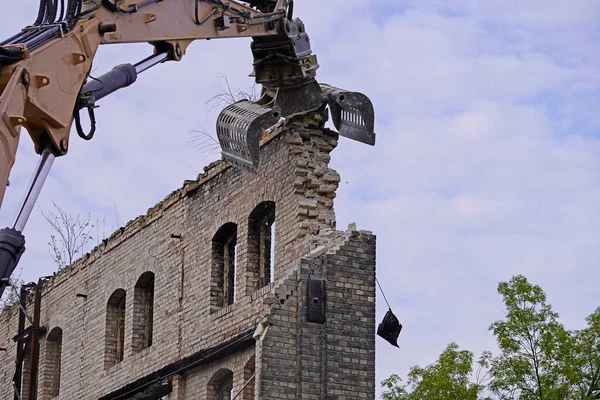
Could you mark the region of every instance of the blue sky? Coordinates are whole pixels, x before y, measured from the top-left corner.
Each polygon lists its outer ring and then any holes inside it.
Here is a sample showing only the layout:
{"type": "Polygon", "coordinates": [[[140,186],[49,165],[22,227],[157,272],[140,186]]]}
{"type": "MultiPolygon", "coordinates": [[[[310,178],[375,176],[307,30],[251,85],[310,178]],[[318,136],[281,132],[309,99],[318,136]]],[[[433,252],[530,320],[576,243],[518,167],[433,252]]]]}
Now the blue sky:
{"type": "MultiPolygon", "coordinates": [[[[395,372],[405,374],[410,365],[431,363],[451,340],[477,353],[496,349],[493,337],[486,331],[490,323],[504,315],[500,296],[495,293],[497,283],[519,272],[542,286],[569,329],[583,326],[585,317],[599,305],[600,213],[600,4],[597,0],[463,1],[424,0],[420,1],[296,0],[296,14],[305,22],[321,67],[317,74],[320,81],[367,94],[374,102],[377,119],[377,145],[373,148],[342,139],[331,163],[343,176],[336,203],[339,229],[351,222],[378,235],[378,276],[404,327],[398,350],[377,339],[377,382],[395,372]]],[[[249,40],[195,42],[182,62],[162,65],[143,74],[135,85],[103,101],[97,111],[98,131],[92,143],[72,138],[70,155],[57,161],[38,205],[47,210],[54,199],[75,214],[91,212],[94,218],[106,218],[108,232],[144,212],[187,179],[193,179],[216,155],[203,159],[189,144],[189,130],[201,127],[212,128],[217,115],[205,102],[218,90],[217,75],[226,73],[233,87],[247,89],[252,85],[249,40]],[[114,201],[119,218],[110,210],[114,201]]],[[[37,209],[27,229],[28,250],[21,264],[27,281],[54,271],[46,246],[49,231],[37,209]]],[[[29,141],[24,134],[0,222],[9,223],[36,162],[29,141]]],[[[98,76],[118,63],[139,61],[151,52],[147,44],[101,48],[95,65],[98,76]]],[[[34,19],[38,4],[28,0],[5,5],[0,16],[0,37],[7,37],[34,19]]],[[[378,318],[382,318],[387,308],[378,294],[378,318]]]]}

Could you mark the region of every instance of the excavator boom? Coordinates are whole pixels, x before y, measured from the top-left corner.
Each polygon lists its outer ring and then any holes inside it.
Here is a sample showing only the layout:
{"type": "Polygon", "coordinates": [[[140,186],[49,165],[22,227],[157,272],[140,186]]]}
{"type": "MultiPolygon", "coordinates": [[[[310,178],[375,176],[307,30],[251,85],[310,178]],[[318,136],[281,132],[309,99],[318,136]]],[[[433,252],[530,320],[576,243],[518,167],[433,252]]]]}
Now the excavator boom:
{"type": "Polygon", "coordinates": [[[25,247],[23,230],[55,158],[68,154],[72,124],[80,138],[90,141],[96,132],[96,102],[116,91],[135,83],[139,73],[167,61],[180,61],[193,41],[203,39],[252,38],[253,76],[263,89],[259,101],[240,101],[225,108],[218,117],[216,127],[224,159],[235,167],[251,172],[256,171],[260,164],[258,143],[262,132],[284,119],[330,108],[334,124],[341,135],[371,145],[375,144],[373,107],[367,96],[316,83],[316,72],[319,67],[316,56],[312,54],[309,37],[301,20],[293,17],[293,0],[249,0],[245,2],[229,0],[65,0],[59,5],[59,0],[40,0],[39,14],[35,22],[10,38],[0,42],[0,203],[1,207],[19,143],[21,127],[28,131],[40,160],[13,226],[0,231],[0,297],[25,247]],[[149,57],[135,64],[122,64],[98,78],[88,79],[92,64],[100,45],[141,42],[152,44],[154,51],[149,57]],[[81,109],[88,112],[91,124],[89,131],[84,130],[80,116],[81,109]]]}

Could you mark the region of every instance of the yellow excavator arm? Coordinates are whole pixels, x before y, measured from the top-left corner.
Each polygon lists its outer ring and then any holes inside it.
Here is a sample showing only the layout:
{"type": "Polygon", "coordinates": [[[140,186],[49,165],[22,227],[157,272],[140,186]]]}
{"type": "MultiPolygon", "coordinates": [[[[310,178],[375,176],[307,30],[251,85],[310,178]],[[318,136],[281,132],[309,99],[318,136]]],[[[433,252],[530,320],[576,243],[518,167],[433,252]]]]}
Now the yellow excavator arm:
{"type": "Polygon", "coordinates": [[[253,75],[262,88],[261,98],[255,102],[243,100],[226,107],[218,117],[216,127],[224,159],[235,167],[254,172],[259,164],[259,135],[281,119],[329,108],[335,125],[341,135],[372,145],[375,143],[373,106],[367,97],[359,93],[345,91],[316,81],[317,60],[311,49],[309,37],[301,20],[293,17],[293,0],[249,0],[242,2],[227,0],[66,0],[40,0],[39,14],[35,22],[7,40],[0,42],[0,203],[1,207],[19,142],[22,127],[26,129],[41,157],[13,226],[0,231],[0,297],[25,248],[23,230],[55,158],[67,154],[73,122],[79,137],[85,140],[92,139],[96,130],[95,103],[117,90],[133,84],[140,73],[163,62],[181,60],[191,42],[198,39],[252,38],[251,50],[254,56],[253,75]],[[135,64],[122,64],[97,79],[88,76],[98,47],[102,44],[147,42],[154,47],[153,55],[135,64]],[[81,126],[80,110],[89,112],[91,127],[87,131],[81,126]]]}

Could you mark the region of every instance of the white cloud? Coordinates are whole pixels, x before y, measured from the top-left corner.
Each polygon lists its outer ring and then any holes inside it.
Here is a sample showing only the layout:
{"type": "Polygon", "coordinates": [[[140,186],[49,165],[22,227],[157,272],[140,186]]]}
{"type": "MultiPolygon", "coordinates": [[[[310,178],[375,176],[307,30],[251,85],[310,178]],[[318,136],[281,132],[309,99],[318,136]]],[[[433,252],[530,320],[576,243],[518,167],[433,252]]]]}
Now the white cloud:
{"type": "MultiPolygon", "coordinates": [[[[343,178],[335,205],[341,230],[351,221],[378,234],[378,276],[394,309],[404,325],[400,350],[392,350],[381,339],[377,341],[377,382],[394,372],[405,373],[410,365],[431,363],[450,340],[477,352],[494,347],[493,337],[485,331],[490,323],[503,316],[501,298],[494,293],[498,282],[520,272],[542,286],[569,327],[578,327],[598,303],[600,215],[600,74],[600,54],[597,50],[600,8],[595,0],[527,2],[477,1],[296,1],[296,15],[304,19],[320,64],[319,81],[368,94],[376,106],[378,143],[374,148],[342,139],[331,161],[343,178]]],[[[47,209],[53,198],[75,211],[106,215],[112,224],[114,216],[105,209],[113,199],[124,221],[141,214],[209,162],[201,159],[187,141],[189,130],[201,126],[212,128],[217,114],[205,104],[215,91],[215,76],[226,73],[234,87],[248,88],[252,84],[249,39],[195,42],[182,62],[162,65],[141,75],[137,84],[103,101],[97,111],[98,133],[90,144],[73,137],[69,156],[57,161],[39,204],[47,209]]],[[[53,271],[45,245],[49,232],[38,212],[33,214],[27,233],[29,247],[22,264],[28,279],[53,271]]],[[[7,223],[18,204],[36,160],[24,135],[0,221],[7,223]]],[[[121,62],[136,62],[150,53],[149,45],[103,46],[95,64],[99,75],[121,62]]],[[[8,36],[32,20],[38,6],[32,1],[16,6],[10,3],[0,16],[0,36],[8,36]]],[[[382,296],[378,296],[378,319],[387,311],[382,296]]]]}

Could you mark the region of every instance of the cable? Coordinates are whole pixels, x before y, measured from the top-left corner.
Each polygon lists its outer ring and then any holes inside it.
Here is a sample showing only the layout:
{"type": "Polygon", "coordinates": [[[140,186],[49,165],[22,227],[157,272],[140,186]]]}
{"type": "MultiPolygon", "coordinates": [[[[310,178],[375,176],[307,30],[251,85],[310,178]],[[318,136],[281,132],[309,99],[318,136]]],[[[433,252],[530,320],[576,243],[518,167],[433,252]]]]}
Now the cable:
{"type": "Polygon", "coordinates": [[[233,400],[234,400],[241,394],[254,378],[255,378],[256,374],[253,374],[244,385],[240,390],[232,399],[233,400]]]}
{"type": "Polygon", "coordinates": [[[127,8],[121,8],[117,3],[113,3],[109,0],[102,0],[102,3],[105,7],[114,12],[133,13],[137,12],[139,9],[151,4],[163,0],[148,0],[144,2],[139,4],[135,4],[127,8]]]}
{"type": "Polygon", "coordinates": [[[387,300],[387,299],[379,282],[377,279],[378,278],[375,278],[381,292],[383,296],[385,301],[387,304],[389,309],[391,310],[391,307],[388,301],[387,300]]]}
{"type": "Polygon", "coordinates": [[[77,17],[79,19],[89,14],[93,13],[98,10],[101,6],[102,5],[98,4],[97,5],[85,11],[78,14],[77,17]]]}
{"type": "Polygon", "coordinates": [[[32,25],[37,26],[41,25],[44,19],[46,13],[47,5],[47,1],[49,0],[40,0],[38,15],[38,16],[36,20],[32,25]]]}
{"type": "Polygon", "coordinates": [[[73,0],[74,2],[74,10],[71,16],[66,21],[69,32],[70,31],[74,28],[78,21],[80,11],[81,11],[82,4],[82,0],[73,0]]]}
{"type": "Polygon", "coordinates": [[[225,4],[220,0],[210,0],[211,2],[220,6],[224,8],[224,10],[230,10],[234,12],[243,17],[247,18],[251,17],[251,12],[246,10],[241,10],[231,6],[231,4],[225,4]]]}
{"type": "Polygon", "coordinates": [[[88,73],[88,75],[87,76],[93,80],[99,82],[102,86],[99,88],[95,90],[92,90],[86,93],[94,93],[99,91],[103,89],[104,87],[104,83],[103,81],[99,79],[94,77],[88,73]]]}
{"type": "Polygon", "coordinates": [[[51,24],[55,22],[56,20],[57,10],[58,4],[58,0],[48,0],[48,11],[45,23],[51,24]]]}
{"type": "Polygon", "coordinates": [[[5,65],[10,65],[14,63],[19,60],[13,60],[15,59],[4,56],[1,56],[0,54],[0,66],[5,65]]]}
{"type": "Polygon", "coordinates": [[[2,47],[0,47],[0,55],[8,57],[19,57],[20,55],[20,50],[17,48],[13,49],[9,49],[2,47]]]}
{"type": "Polygon", "coordinates": [[[79,19],[79,14],[80,16],[83,0],[79,0],[78,3],[76,10],[76,14],[75,12],[73,27],[75,26],[75,25],[79,19]]]}
{"type": "Polygon", "coordinates": [[[272,17],[272,18],[256,22],[246,22],[246,25],[253,26],[265,24],[278,21],[286,17],[285,16],[284,14],[277,17],[272,17]]]}
{"type": "Polygon", "coordinates": [[[197,25],[201,25],[205,23],[211,17],[218,12],[218,8],[214,8],[211,13],[209,13],[201,22],[199,19],[199,14],[198,16],[199,8],[199,4],[200,0],[196,0],[195,3],[195,22],[197,25]]]}
{"type": "Polygon", "coordinates": [[[113,400],[118,400],[127,398],[131,394],[135,393],[163,380],[178,374],[183,371],[193,367],[202,362],[207,358],[224,350],[236,344],[241,341],[249,339],[242,335],[240,338],[230,343],[219,349],[215,350],[211,353],[202,357],[194,362],[179,369],[173,372],[166,374],[165,376],[159,377],[152,381],[146,383],[125,393],[113,398],[113,400]]]}
{"type": "Polygon", "coordinates": [[[82,0],[68,0],[67,13],[66,11],[65,21],[67,24],[69,31],[75,24],[75,16],[77,11],[78,5],[81,1],[82,0]]]}
{"type": "Polygon", "coordinates": [[[292,21],[294,8],[294,0],[289,0],[286,3],[287,8],[288,6],[288,10],[287,17],[289,21],[292,21]]]}
{"type": "Polygon", "coordinates": [[[8,49],[0,46],[0,65],[9,65],[19,61],[23,59],[23,55],[20,48],[8,49]]]}
{"type": "Polygon", "coordinates": [[[83,139],[87,141],[91,140],[95,134],[96,128],[96,122],[94,110],[93,106],[87,106],[90,120],[90,125],[91,125],[89,133],[85,133],[82,127],[80,117],[80,111],[77,107],[74,113],[74,117],[76,125],[76,129],[79,136],[83,139]]]}
{"type": "Polygon", "coordinates": [[[65,4],[64,0],[60,0],[61,2],[61,11],[60,15],[58,19],[59,21],[63,21],[63,20],[65,16],[65,4]]]}
{"type": "Polygon", "coordinates": [[[279,15],[285,15],[285,11],[284,10],[280,10],[280,11],[273,12],[260,14],[260,15],[250,17],[249,19],[260,19],[274,16],[279,15]]]}

